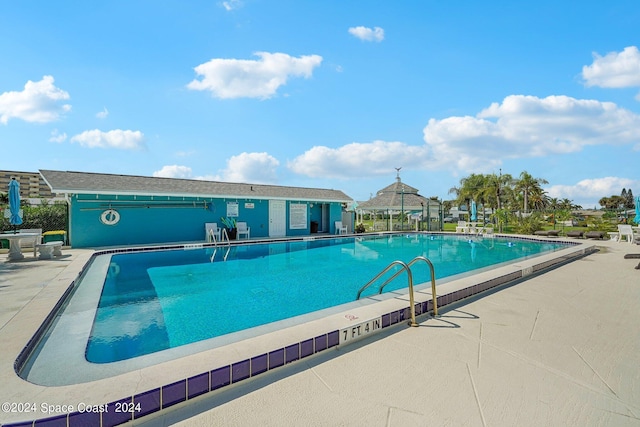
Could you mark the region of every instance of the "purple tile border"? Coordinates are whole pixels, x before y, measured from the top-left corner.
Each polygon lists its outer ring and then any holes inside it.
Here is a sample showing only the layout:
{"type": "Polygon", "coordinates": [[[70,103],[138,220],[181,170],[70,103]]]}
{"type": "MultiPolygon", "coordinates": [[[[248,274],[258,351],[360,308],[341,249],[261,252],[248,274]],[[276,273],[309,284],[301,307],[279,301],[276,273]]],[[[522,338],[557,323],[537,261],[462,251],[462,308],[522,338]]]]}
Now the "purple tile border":
{"type": "Polygon", "coordinates": [[[232,364],[232,368],[231,372],[232,376],[231,382],[233,383],[241,381],[250,377],[250,359],[248,359],[243,361],[232,364]]]}
{"type": "Polygon", "coordinates": [[[300,358],[304,358],[309,356],[313,354],[314,352],[314,341],[313,339],[309,339],[300,343],[300,358]]]}
{"type": "Polygon", "coordinates": [[[162,408],[166,408],[186,400],[186,386],[187,380],[182,380],[162,387],[162,408]]]}
{"type": "Polygon", "coordinates": [[[34,421],[26,421],[22,422],[18,422],[9,424],[3,424],[3,427],[33,427],[34,423],[34,421]]]}
{"type": "Polygon", "coordinates": [[[134,396],[133,403],[130,408],[124,408],[127,409],[131,409],[134,418],[137,419],[149,414],[161,410],[161,389],[157,388],[134,396]]]}
{"type": "Polygon", "coordinates": [[[300,350],[300,345],[298,344],[292,344],[294,345],[287,346],[285,349],[285,364],[287,364],[297,360],[299,360],[300,350]]]}
{"type": "Polygon", "coordinates": [[[187,387],[188,399],[191,399],[199,395],[209,392],[210,390],[209,372],[207,372],[202,374],[188,378],[187,381],[187,387]]]}
{"type": "Polygon", "coordinates": [[[212,391],[226,386],[231,384],[231,366],[226,366],[219,368],[210,372],[211,378],[211,386],[210,388],[212,391]]]}
{"type": "MultiPolygon", "coordinates": [[[[79,412],[31,421],[19,422],[3,425],[7,427],[38,426],[73,426],[94,425],[113,426],[122,424],[204,394],[293,362],[339,345],[339,331],[335,330],[291,345],[207,372],[107,404],[108,408],[125,408],[129,406],[133,411],[116,412],[112,411],[100,413],[79,412]]],[[[517,271],[437,297],[438,308],[524,277],[522,271],[517,271]]],[[[532,269],[535,272],[559,265],[591,253],[593,250],[583,250],[534,265],[532,269]]],[[[410,306],[382,315],[382,329],[410,318],[410,306]]],[[[431,313],[433,309],[432,299],[415,304],[415,316],[431,313]]],[[[107,250],[100,253],[133,252],[149,248],[134,248],[125,250],[107,250]]],[[[520,240],[541,240],[537,239],[520,238],[520,240]]],[[[577,241],[571,245],[579,245],[577,241]]],[[[566,244],[570,242],[558,241],[566,244]]]]}
{"type": "Polygon", "coordinates": [[[324,334],[319,336],[314,339],[315,343],[315,349],[316,353],[324,350],[328,348],[327,339],[327,334],[324,334]]]}
{"type": "Polygon", "coordinates": [[[269,353],[269,369],[273,369],[280,366],[284,365],[284,349],[279,349],[269,353]]]}
{"type": "Polygon", "coordinates": [[[338,345],[339,343],[339,332],[338,330],[328,333],[328,348],[330,348],[338,345]]]}
{"type": "Polygon", "coordinates": [[[35,421],[34,425],[40,427],[67,427],[67,414],[51,417],[35,421]]]}
{"type": "Polygon", "coordinates": [[[398,311],[394,311],[390,313],[389,312],[390,318],[390,324],[392,325],[398,323],[398,311]]]}
{"type": "Polygon", "coordinates": [[[390,315],[389,313],[382,315],[382,328],[385,328],[391,325],[390,319],[390,315]]]}
{"type": "Polygon", "coordinates": [[[100,425],[101,414],[96,412],[76,412],[69,415],[69,427],[76,427],[93,426],[100,425]]]}
{"type": "Polygon", "coordinates": [[[132,421],[133,417],[132,412],[115,412],[116,408],[122,408],[133,403],[132,401],[132,397],[128,397],[120,400],[109,403],[108,406],[111,410],[107,412],[102,413],[102,427],[110,427],[122,424],[129,421],[132,421]]]}
{"type": "Polygon", "coordinates": [[[251,377],[262,373],[268,370],[268,358],[267,354],[262,354],[262,355],[251,358],[251,377]]]}

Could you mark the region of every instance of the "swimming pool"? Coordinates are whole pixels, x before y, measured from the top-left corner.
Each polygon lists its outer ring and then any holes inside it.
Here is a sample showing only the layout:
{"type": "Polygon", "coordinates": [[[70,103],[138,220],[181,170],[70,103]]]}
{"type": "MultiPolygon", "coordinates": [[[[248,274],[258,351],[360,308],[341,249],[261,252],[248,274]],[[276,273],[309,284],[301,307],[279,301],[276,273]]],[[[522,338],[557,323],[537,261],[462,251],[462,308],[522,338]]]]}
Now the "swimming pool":
{"type": "MultiPolygon", "coordinates": [[[[212,263],[212,248],[113,255],[86,350],[87,360],[94,363],[111,363],[208,339],[354,301],[359,288],[394,260],[409,261],[419,255],[429,257],[436,265],[435,271],[437,279],[566,247],[560,243],[507,240],[503,238],[488,239],[438,235],[404,234],[361,238],[344,238],[257,244],[231,247],[228,255],[219,249],[212,263]]],[[[416,282],[429,280],[427,266],[416,267],[416,282]]],[[[393,281],[385,288],[387,292],[407,287],[406,279],[393,281]]],[[[372,285],[363,296],[374,294],[378,288],[372,285]]]]}
{"type": "MultiPolygon", "coordinates": [[[[408,261],[419,255],[428,257],[434,263],[437,279],[455,277],[477,271],[563,249],[569,245],[559,242],[496,238],[486,239],[468,236],[437,234],[402,234],[354,238],[320,239],[232,246],[225,262],[221,259],[225,251],[219,248],[212,263],[213,247],[189,246],[174,250],[103,254],[94,258],[56,321],[56,327],[50,328],[40,347],[54,354],[48,358],[70,364],[92,362],[91,374],[78,375],[83,381],[103,377],[172,359],[247,337],[247,331],[264,331],[269,327],[277,328],[307,312],[319,317],[338,306],[353,302],[359,288],[395,259],[408,261]]],[[[45,365],[32,360],[24,371],[31,381],[38,382],[36,372],[44,375],[45,365]]],[[[415,283],[427,282],[429,275],[427,267],[413,267],[415,283]]],[[[384,289],[390,293],[406,287],[406,280],[397,280],[384,289]]],[[[65,382],[78,381],[66,372],[65,382]]],[[[363,300],[357,304],[372,304],[374,300],[363,300]]]]}

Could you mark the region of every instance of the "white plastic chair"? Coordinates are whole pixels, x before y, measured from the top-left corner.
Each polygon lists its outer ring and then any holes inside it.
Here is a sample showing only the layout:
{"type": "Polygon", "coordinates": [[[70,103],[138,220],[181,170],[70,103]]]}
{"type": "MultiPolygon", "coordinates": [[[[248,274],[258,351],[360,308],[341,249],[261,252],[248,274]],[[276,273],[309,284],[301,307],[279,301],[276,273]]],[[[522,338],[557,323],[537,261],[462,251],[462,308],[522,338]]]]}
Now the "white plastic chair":
{"type": "Polygon", "coordinates": [[[221,231],[222,230],[217,227],[217,223],[205,223],[205,241],[210,242],[214,241],[213,240],[214,235],[216,240],[216,241],[220,241],[221,237],[221,231]]]}
{"type": "Polygon", "coordinates": [[[622,242],[623,238],[624,237],[628,243],[633,243],[634,239],[634,235],[633,230],[631,225],[627,224],[619,224],[618,227],[618,234],[617,238],[618,242],[622,242]]]}
{"type": "Polygon", "coordinates": [[[347,226],[343,226],[342,221],[336,221],[335,224],[335,230],[336,234],[340,234],[339,235],[348,233],[347,226]]]}
{"type": "Polygon", "coordinates": [[[244,235],[248,240],[250,237],[250,227],[248,227],[246,222],[237,222],[237,238],[239,239],[244,235]]]}

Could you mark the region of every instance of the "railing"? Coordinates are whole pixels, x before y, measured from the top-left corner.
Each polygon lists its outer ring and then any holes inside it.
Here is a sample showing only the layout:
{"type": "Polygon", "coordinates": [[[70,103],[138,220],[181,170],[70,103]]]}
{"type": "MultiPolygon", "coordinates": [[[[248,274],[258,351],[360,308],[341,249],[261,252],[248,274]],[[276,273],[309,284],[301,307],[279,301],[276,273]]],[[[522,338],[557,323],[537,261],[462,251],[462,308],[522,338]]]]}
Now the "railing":
{"type": "MultiPolygon", "coordinates": [[[[408,269],[414,264],[419,261],[423,261],[427,263],[430,269],[430,275],[432,290],[432,300],[434,313],[434,317],[438,315],[437,310],[436,286],[435,279],[435,272],[434,267],[431,261],[427,258],[423,256],[417,256],[407,264],[408,269]]],[[[378,295],[382,293],[384,287],[397,276],[403,271],[398,271],[390,278],[381,285],[378,291],[378,295]]]]}
{"type": "Polygon", "coordinates": [[[398,260],[392,262],[383,270],[360,289],[357,294],[356,300],[360,299],[362,292],[374,283],[392,268],[396,265],[400,265],[402,269],[396,272],[381,285],[378,290],[378,294],[381,294],[385,286],[392,281],[404,271],[407,271],[409,292],[411,318],[410,326],[417,326],[415,319],[415,310],[413,284],[413,275],[410,267],[418,261],[423,261],[427,263],[430,269],[432,289],[432,300],[434,316],[438,316],[437,305],[436,287],[435,280],[435,273],[433,265],[429,259],[422,256],[416,257],[407,264],[398,260]]]}
{"type": "Polygon", "coordinates": [[[215,233],[210,228],[209,233],[209,242],[214,244],[214,250],[212,255],[209,262],[214,262],[218,247],[219,244],[224,244],[226,238],[226,243],[227,249],[225,254],[222,260],[226,261],[230,251],[230,240],[226,228],[222,229],[220,241],[219,243],[216,237],[215,233]]]}
{"type": "Polygon", "coordinates": [[[225,227],[222,231],[221,243],[223,243],[226,238],[226,243],[227,249],[225,254],[223,258],[224,261],[226,261],[230,251],[230,240],[226,229],[225,227]]]}

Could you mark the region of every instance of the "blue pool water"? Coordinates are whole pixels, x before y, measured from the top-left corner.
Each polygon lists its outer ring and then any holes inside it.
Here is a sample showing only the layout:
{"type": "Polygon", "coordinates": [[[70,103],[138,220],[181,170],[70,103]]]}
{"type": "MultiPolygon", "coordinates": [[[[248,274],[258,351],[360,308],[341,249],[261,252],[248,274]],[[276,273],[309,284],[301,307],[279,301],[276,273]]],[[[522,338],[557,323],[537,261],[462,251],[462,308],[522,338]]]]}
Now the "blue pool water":
{"type": "MultiPolygon", "coordinates": [[[[86,351],[86,359],[97,364],[124,360],[172,348],[354,301],[359,289],[394,260],[408,262],[417,256],[426,256],[433,262],[437,279],[565,248],[566,244],[497,238],[486,239],[452,235],[401,234],[361,238],[342,238],[232,246],[225,262],[222,258],[226,249],[218,249],[212,262],[213,249],[209,248],[127,253],[114,255],[104,285],[86,351]]],[[[415,283],[430,282],[430,274],[426,265],[419,263],[412,268],[415,283]]],[[[385,292],[406,288],[407,283],[405,274],[385,287],[385,292]]],[[[377,293],[377,286],[371,286],[362,297],[377,293]]]]}

